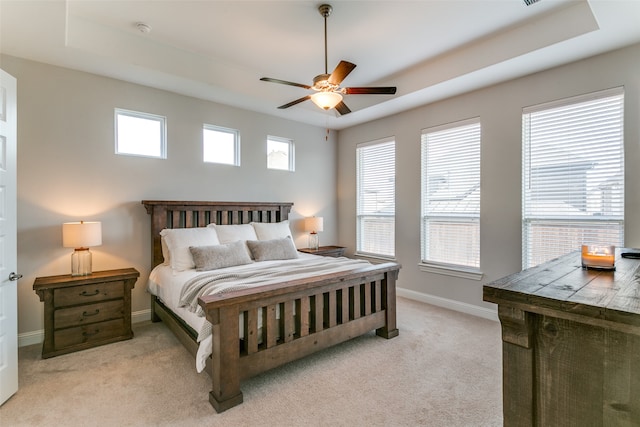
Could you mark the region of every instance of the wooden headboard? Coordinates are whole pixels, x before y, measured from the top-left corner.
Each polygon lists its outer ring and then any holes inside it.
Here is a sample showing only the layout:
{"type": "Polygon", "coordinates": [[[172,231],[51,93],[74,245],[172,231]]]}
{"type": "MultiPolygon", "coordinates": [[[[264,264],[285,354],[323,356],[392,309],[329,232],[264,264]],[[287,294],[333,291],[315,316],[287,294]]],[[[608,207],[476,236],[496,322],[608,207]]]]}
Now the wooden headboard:
{"type": "Polygon", "coordinates": [[[262,203],[250,202],[183,201],[171,201],[143,200],[142,202],[151,218],[152,256],[152,268],[162,263],[163,259],[160,236],[160,230],[167,228],[182,228],[203,227],[213,223],[221,225],[232,224],[247,224],[251,222],[278,222],[288,219],[293,203],[286,203],[266,202],[262,203]]]}

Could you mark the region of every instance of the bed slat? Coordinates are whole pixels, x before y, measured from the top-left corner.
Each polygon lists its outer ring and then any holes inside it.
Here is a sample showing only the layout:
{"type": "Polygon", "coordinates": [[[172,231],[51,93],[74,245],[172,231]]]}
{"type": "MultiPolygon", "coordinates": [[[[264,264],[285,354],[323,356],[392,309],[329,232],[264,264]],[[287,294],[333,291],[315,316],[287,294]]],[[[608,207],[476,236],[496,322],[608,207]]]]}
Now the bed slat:
{"type": "Polygon", "coordinates": [[[285,343],[293,340],[295,332],[295,328],[294,309],[293,310],[294,301],[288,300],[283,303],[283,309],[281,312],[281,321],[283,325],[283,333],[281,337],[285,343]]]}
{"type": "Polygon", "coordinates": [[[266,321],[263,325],[263,329],[266,335],[265,340],[266,348],[270,348],[275,346],[277,341],[277,337],[279,332],[279,325],[277,321],[276,314],[276,305],[274,304],[266,307],[266,321]]]}
{"type": "Polygon", "coordinates": [[[247,343],[245,350],[247,354],[251,354],[258,351],[258,343],[259,339],[258,328],[258,319],[259,315],[258,313],[259,309],[251,309],[246,312],[245,321],[244,341],[247,343]]]}
{"type": "Polygon", "coordinates": [[[360,284],[349,289],[351,298],[352,298],[352,302],[350,305],[350,319],[354,320],[359,318],[361,315],[361,310],[360,295],[361,297],[360,288],[360,284]]]}
{"type": "Polygon", "coordinates": [[[335,327],[337,323],[337,318],[336,291],[332,291],[327,294],[328,300],[328,304],[327,302],[326,308],[328,320],[328,328],[335,327]]]}
{"type": "Polygon", "coordinates": [[[371,283],[366,283],[361,287],[364,295],[363,294],[364,304],[364,315],[366,316],[372,313],[372,308],[371,287],[371,283]]]}
{"type": "Polygon", "coordinates": [[[323,301],[324,299],[323,294],[317,294],[313,296],[314,303],[313,312],[314,315],[313,320],[314,327],[314,332],[318,332],[324,330],[324,318],[323,301]]]}
{"type": "Polygon", "coordinates": [[[296,329],[299,337],[301,337],[309,335],[310,321],[310,297],[303,297],[297,301],[296,310],[296,329]]]}
{"type": "Polygon", "coordinates": [[[340,299],[341,307],[340,306],[341,310],[340,309],[341,315],[341,322],[339,323],[343,324],[349,321],[349,290],[344,288],[341,292],[341,301],[340,299]]]}

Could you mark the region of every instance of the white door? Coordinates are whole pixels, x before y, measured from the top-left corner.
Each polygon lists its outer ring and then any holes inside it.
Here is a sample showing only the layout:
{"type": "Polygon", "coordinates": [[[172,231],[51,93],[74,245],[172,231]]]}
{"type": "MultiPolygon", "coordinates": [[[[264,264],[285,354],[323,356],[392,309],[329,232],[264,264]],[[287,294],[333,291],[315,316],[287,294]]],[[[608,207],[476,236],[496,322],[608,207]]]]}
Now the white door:
{"type": "Polygon", "coordinates": [[[18,390],[17,327],[17,281],[20,276],[16,274],[17,260],[17,241],[16,188],[17,114],[16,79],[0,69],[0,406],[18,390]]]}

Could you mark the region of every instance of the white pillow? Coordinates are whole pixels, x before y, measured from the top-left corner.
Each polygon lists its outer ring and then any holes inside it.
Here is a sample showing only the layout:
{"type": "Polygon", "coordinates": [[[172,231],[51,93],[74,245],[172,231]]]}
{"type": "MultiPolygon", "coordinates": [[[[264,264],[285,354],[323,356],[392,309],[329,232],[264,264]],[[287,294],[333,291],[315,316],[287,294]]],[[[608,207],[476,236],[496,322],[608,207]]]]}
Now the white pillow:
{"type": "Polygon", "coordinates": [[[219,241],[223,244],[234,242],[240,240],[244,241],[249,240],[259,240],[253,226],[249,224],[225,225],[210,224],[207,226],[216,230],[219,241]]]}
{"type": "Polygon", "coordinates": [[[221,244],[225,244],[238,241],[242,241],[246,252],[249,257],[251,257],[251,253],[246,245],[246,240],[257,240],[258,238],[253,227],[249,224],[236,224],[218,225],[213,223],[208,225],[208,227],[215,229],[221,244]]]}
{"type": "Polygon", "coordinates": [[[161,238],[164,238],[168,252],[169,263],[172,268],[177,271],[192,270],[195,266],[189,247],[194,246],[208,246],[221,244],[214,228],[202,227],[196,228],[186,228],[164,229],[160,232],[161,238]]]}
{"type": "Polygon", "coordinates": [[[280,239],[284,238],[289,237],[293,239],[289,226],[288,220],[284,220],[284,221],[276,223],[266,223],[254,222],[250,223],[253,227],[257,236],[257,240],[267,240],[280,239]]]}
{"type": "Polygon", "coordinates": [[[170,256],[165,237],[164,237],[161,232],[161,248],[163,257],[163,261],[162,265],[170,265],[170,256]]]}

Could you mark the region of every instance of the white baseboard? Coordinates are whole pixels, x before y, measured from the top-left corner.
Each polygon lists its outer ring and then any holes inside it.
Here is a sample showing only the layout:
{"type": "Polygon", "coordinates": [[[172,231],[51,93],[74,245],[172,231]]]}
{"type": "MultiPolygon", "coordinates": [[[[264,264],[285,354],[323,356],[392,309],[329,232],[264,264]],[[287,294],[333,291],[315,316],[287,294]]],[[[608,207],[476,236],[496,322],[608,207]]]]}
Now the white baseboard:
{"type": "Polygon", "coordinates": [[[149,321],[151,318],[151,309],[147,309],[145,310],[141,310],[136,312],[132,312],[132,324],[139,323],[145,321],[149,321]]]}
{"type": "Polygon", "coordinates": [[[411,290],[402,288],[397,288],[396,291],[398,296],[449,309],[460,312],[495,321],[499,321],[497,313],[497,310],[482,307],[454,300],[444,298],[411,290]]]}
{"type": "MultiPolygon", "coordinates": [[[[410,290],[402,288],[396,288],[397,295],[406,298],[445,308],[460,312],[495,321],[498,321],[497,311],[488,308],[480,307],[474,305],[410,290]]],[[[44,339],[44,330],[39,330],[35,331],[18,334],[18,346],[20,347],[43,343],[44,339]]],[[[151,316],[151,309],[146,309],[132,313],[132,323],[137,323],[150,320],[151,316]]]]}
{"type": "MultiPolygon", "coordinates": [[[[18,335],[18,346],[20,347],[38,344],[42,343],[44,340],[44,330],[38,330],[36,331],[22,333],[18,335]]],[[[132,324],[150,320],[151,316],[151,312],[150,308],[145,310],[141,310],[136,312],[132,312],[132,324]]]]}
{"type": "Polygon", "coordinates": [[[18,346],[20,347],[32,345],[42,343],[44,340],[44,329],[35,331],[18,334],[18,346]]]}

